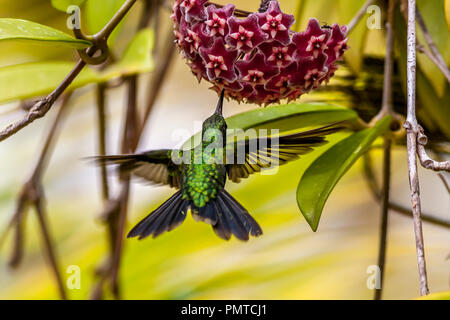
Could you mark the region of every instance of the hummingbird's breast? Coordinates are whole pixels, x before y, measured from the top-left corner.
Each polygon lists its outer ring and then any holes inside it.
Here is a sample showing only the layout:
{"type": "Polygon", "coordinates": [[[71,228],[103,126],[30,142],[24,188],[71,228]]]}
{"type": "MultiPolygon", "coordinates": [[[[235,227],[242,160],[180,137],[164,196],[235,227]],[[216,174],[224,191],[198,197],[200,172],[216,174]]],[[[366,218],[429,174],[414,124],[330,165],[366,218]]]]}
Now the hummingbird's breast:
{"type": "Polygon", "coordinates": [[[226,181],[226,170],[224,164],[186,164],[183,169],[183,179],[182,186],[183,198],[191,200],[198,209],[204,206],[213,199],[215,199],[219,190],[223,189],[226,181]]]}

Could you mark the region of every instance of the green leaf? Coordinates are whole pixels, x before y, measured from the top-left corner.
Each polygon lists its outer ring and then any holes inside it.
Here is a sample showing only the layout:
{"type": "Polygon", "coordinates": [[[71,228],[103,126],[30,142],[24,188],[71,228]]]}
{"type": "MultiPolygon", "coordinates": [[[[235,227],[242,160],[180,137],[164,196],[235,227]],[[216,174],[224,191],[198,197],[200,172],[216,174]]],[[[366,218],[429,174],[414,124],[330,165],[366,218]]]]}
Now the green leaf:
{"type": "Polygon", "coordinates": [[[88,47],[92,45],[89,41],[76,39],[65,33],[50,27],[26,20],[5,18],[0,18],[0,40],[35,41],[44,44],[64,45],[79,49],[88,47]]]}
{"type": "MultiPolygon", "coordinates": [[[[75,64],[71,62],[50,61],[52,62],[42,62],[22,64],[0,68],[0,103],[17,100],[21,100],[47,94],[54,90],[73,68],[75,64]]],[[[153,44],[153,31],[146,29],[137,34],[130,43],[122,57],[118,62],[102,72],[99,72],[93,69],[85,68],[74,81],[68,90],[72,90],[86,85],[90,83],[96,83],[105,82],[113,78],[151,71],[153,64],[151,57],[151,51],[153,44]]]]}
{"type": "Polygon", "coordinates": [[[86,0],[51,0],[51,3],[53,7],[61,11],[66,12],[68,7],[72,5],[75,5],[80,7],[85,1],[86,0]]]}
{"type": "MultiPolygon", "coordinates": [[[[30,98],[47,94],[57,87],[58,85],[67,75],[73,69],[74,64],[70,62],[39,62],[37,63],[29,63],[0,68],[0,103],[5,102],[30,98]]],[[[71,89],[83,86],[88,83],[95,82],[99,79],[98,73],[86,67],[75,80],[71,86],[71,89]]]]}
{"type": "MultiPolygon", "coordinates": [[[[87,30],[89,34],[94,34],[100,31],[111,19],[117,11],[118,11],[125,1],[126,0],[90,0],[86,3],[85,10],[86,20],[86,24],[87,30]]],[[[114,41],[123,23],[123,20],[115,29],[109,38],[108,41],[109,44],[114,41]]]]}
{"type": "MultiPolygon", "coordinates": [[[[312,127],[335,122],[356,120],[358,117],[356,112],[347,108],[331,104],[319,103],[290,103],[292,104],[273,106],[249,111],[232,116],[226,119],[227,125],[229,129],[241,129],[246,130],[250,128],[259,129],[277,129],[281,132],[292,131],[307,127],[312,127]]],[[[183,148],[191,148],[199,139],[200,133],[197,133],[183,144],[183,148]]]]}
{"type": "Polygon", "coordinates": [[[340,179],[352,166],[360,156],[364,154],[376,139],[388,130],[391,119],[390,117],[385,117],[377,123],[374,127],[355,133],[334,145],[313,162],[311,166],[306,170],[300,181],[297,191],[297,203],[303,215],[314,232],[317,230],[323,208],[330,194],[340,179]]]}
{"type": "Polygon", "coordinates": [[[258,129],[278,129],[282,132],[289,131],[312,126],[316,126],[328,123],[350,120],[354,120],[358,117],[355,111],[337,105],[322,103],[290,103],[292,104],[272,106],[266,108],[253,110],[235,115],[227,119],[228,128],[235,129],[233,128],[247,129],[251,128],[258,129]]]}

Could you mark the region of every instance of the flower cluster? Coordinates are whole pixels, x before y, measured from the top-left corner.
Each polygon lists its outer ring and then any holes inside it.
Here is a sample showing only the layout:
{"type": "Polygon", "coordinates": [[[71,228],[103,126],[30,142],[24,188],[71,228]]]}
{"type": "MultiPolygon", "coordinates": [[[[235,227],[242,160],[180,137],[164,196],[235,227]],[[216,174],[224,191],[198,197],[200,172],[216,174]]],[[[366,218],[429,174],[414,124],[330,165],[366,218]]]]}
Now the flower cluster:
{"type": "Polygon", "coordinates": [[[231,4],[221,7],[207,3],[207,0],[175,0],[172,17],[175,23],[175,31],[176,43],[198,80],[205,79],[213,84],[213,89],[220,93],[224,88],[226,97],[241,101],[263,105],[278,102],[282,99],[294,100],[331,79],[337,68],[336,61],[340,60],[347,48],[346,27],[337,25],[321,27],[317,19],[310,19],[306,31],[298,33],[290,30],[295,21],[294,16],[282,13],[278,1],[271,1],[267,11],[250,14],[245,19],[237,19],[234,14],[235,7],[231,4]]]}

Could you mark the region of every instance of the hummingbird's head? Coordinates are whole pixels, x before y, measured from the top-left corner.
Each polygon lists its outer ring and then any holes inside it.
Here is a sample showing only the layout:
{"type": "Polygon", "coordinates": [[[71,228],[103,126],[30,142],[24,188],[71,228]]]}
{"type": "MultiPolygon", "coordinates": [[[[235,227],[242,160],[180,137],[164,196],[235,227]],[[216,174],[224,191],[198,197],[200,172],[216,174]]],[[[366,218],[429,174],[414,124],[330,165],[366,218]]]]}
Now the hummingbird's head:
{"type": "Polygon", "coordinates": [[[226,122],[222,114],[223,103],[224,97],[224,90],[222,90],[218,103],[217,107],[213,115],[211,116],[203,122],[202,131],[204,132],[209,129],[216,129],[224,133],[226,132],[227,126],[226,122]]]}

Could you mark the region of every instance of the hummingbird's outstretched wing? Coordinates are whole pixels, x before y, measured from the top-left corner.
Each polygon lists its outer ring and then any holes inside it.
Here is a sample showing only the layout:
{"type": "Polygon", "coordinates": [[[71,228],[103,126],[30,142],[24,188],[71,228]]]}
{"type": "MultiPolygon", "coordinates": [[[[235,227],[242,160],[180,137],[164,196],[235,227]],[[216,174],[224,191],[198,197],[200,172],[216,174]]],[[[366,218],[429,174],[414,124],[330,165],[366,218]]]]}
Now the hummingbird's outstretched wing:
{"type": "Polygon", "coordinates": [[[252,173],[260,172],[262,168],[272,168],[286,163],[298,159],[300,155],[306,154],[314,150],[314,148],[327,143],[325,139],[326,135],[332,134],[344,128],[338,124],[333,124],[327,126],[303,132],[286,135],[282,135],[273,140],[269,137],[255,138],[248,138],[227,143],[226,152],[226,166],[229,179],[237,183],[243,178],[248,178],[252,173]]]}
{"type": "Polygon", "coordinates": [[[167,149],[162,149],[135,154],[119,155],[112,155],[93,157],[94,160],[99,163],[120,165],[122,172],[129,172],[138,177],[142,178],[155,184],[162,184],[177,188],[180,188],[180,171],[179,166],[173,163],[171,155],[173,150],[167,149]]]}

